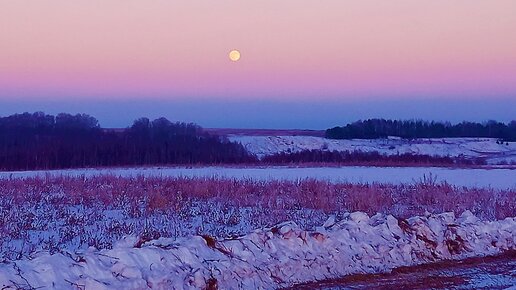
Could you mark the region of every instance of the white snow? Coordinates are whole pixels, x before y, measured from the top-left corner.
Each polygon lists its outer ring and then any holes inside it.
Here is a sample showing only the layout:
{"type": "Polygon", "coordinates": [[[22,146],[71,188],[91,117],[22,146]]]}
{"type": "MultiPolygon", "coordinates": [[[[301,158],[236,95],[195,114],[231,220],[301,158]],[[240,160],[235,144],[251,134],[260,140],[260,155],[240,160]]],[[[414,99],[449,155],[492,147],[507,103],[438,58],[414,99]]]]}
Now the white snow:
{"type": "Polygon", "coordinates": [[[516,161],[516,142],[497,144],[496,139],[490,138],[436,138],[432,139],[428,138],[410,140],[395,138],[366,140],[368,139],[338,140],[309,136],[250,136],[232,135],[227,137],[232,141],[241,143],[247,150],[261,158],[265,156],[283,152],[297,152],[305,150],[353,151],[372,152],[377,152],[388,155],[409,153],[410,154],[415,154],[435,156],[446,156],[457,157],[462,156],[468,158],[480,157],[485,158],[491,163],[496,163],[506,160],[510,165],[511,161],[516,161]]]}
{"type": "Polygon", "coordinates": [[[44,176],[48,174],[55,176],[90,176],[108,174],[118,176],[160,176],[215,177],[241,179],[246,178],[262,180],[296,180],[310,178],[334,182],[369,183],[389,183],[393,184],[412,183],[430,175],[436,178],[437,182],[444,181],[457,186],[478,187],[491,187],[497,189],[509,189],[516,188],[516,171],[511,169],[479,169],[431,167],[366,167],[360,166],[338,167],[287,167],[283,166],[265,167],[218,167],[153,167],[131,168],[79,169],[43,171],[9,172],[0,172],[0,178],[20,178],[34,176],[44,176]]]}
{"type": "Polygon", "coordinates": [[[174,240],[162,239],[147,242],[140,248],[134,246],[138,239],[134,237],[126,237],[111,249],[99,251],[93,248],[77,253],[62,253],[51,255],[45,252],[40,252],[27,259],[3,262],[0,266],[0,285],[2,289],[17,288],[72,289],[76,288],[87,289],[199,289],[216,284],[221,289],[270,289],[289,286],[303,282],[342,277],[349,274],[386,272],[396,267],[414,265],[436,261],[498,254],[508,250],[515,250],[516,218],[512,217],[497,221],[480,221],[468,211],[457,218],[451,213],[413,217],[407,220],[399,220],[392,216],[375,215],[370,217],[363,213],[358,212],[347,215],[340,221],[330,220],[315,231],[305,231],[292,222],[283,223],[271,228],[256,230],[240,238],[217,240],[196,236],[174,240]]]}

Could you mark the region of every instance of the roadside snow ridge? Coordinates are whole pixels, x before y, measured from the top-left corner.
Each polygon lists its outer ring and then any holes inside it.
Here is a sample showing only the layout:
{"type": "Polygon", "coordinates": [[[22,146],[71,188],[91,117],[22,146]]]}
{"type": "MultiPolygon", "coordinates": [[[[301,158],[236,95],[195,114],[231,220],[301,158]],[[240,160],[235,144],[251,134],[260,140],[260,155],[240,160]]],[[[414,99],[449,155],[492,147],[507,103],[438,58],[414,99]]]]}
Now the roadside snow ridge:
{"type": "Polygon", "coordinates": [[[398,219],[390,215],[377,214],[371,217],[361,212],[346,214],[344,219],[339,221],[331,218],[322,226],[312,231],[303,230],[293,222],[283,223],[271,228],[257,230],[238,238],[219,240],[206,236],[197,236],[175,240],[164,238],[143,243],[137,237],[127,237],[109,250],[91,250],[81,253],[63,253],[52,255],[42,252],[31,257],[0,264],[0,284],[2,289],[19,288],[72,289],[195,289],[217,286],[222,289],[272,289],[310,281],[341,277],[349,274],[386,272],[396,267],[414,265],[448,259],[463,259],[468,257],[498,254],[508,250],[515,250],[516,218],[512,217],[497,221],[480,221],[468,211],[456,218],[453,213],[419,216],[406,219],[398,219]]]}

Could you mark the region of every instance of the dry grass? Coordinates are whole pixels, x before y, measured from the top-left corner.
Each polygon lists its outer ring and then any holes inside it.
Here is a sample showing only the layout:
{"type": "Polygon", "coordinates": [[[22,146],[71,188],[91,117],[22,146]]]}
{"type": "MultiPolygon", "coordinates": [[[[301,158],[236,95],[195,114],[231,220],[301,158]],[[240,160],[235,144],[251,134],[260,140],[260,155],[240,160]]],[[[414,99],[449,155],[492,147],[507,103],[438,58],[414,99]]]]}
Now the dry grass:
{"type": "Polygon", "coordinates": [[[307,228],[322,224],[328,216],[334,214],[338,216],[348,211],[362,211],[372,214],[379,212],[404,217],[433,212],[454,211],[457,215],[468,209],[483,219],[499,219],[516,215],[515,191],[456,187],[446,183],[438,183],[430,176],[412,184],[397,185],[387,184],[369,184],[333,183],[308,179],[296,181],[266,181],[208,178],[166,177],[118,177],[106,175],[93,177],[34,177],[22,179],[0,179],[0,254],[9,259],[41,249],[54,251],[64,248],[79,248],[90,246],[101,248],[110,247],[115,241],[128,234],[139,235],[144,239],[151,239],[163,236],[172,237],[200,234],[227,236],[245,233],[252,229],[292,220],[307,228]]]}

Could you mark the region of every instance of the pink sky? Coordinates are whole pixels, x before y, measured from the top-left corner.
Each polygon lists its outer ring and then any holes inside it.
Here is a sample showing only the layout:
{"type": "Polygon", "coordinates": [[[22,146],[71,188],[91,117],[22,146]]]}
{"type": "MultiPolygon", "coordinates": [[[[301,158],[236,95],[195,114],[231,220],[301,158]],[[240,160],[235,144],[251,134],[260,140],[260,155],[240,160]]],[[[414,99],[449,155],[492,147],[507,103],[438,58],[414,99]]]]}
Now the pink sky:
{"type": "Polygon", "coordinates": [[[514,97],[516,92],[516,0],[404,0],[355,0],[261,0],[257,1],[229,0],[208,1],[204,0],[173,1],[169,0],[1,0],[0,5],[0,99],[21,100],[25,98],[58,98],[69,97],[122,99],[131,97],[144,97],[166,99],[205,98],[290,100],[319,98],[341,100],[367,97],[376,98],[453,98],[514,97]],[[234,48],[241,50],[242,58],[238,63],[229,62],[227,53],[234,48]]]}

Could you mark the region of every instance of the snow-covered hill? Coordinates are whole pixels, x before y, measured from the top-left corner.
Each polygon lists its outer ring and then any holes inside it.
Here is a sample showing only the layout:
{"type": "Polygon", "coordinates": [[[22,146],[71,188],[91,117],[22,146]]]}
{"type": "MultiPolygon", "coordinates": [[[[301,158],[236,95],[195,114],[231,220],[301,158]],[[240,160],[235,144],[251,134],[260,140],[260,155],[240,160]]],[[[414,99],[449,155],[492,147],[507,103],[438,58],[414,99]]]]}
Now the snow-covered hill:
{"type": "Polygon", "coordinates": [[[311,136],[253,136],[231,135],[227,137],[232,141],[241,143],[246,149],[260,157],[283,152],[297,152],[305,150],[355,151],[371,152],[376,151],[380,153],[389,155],[406,153],[436,156],[444,156],[473,158],[478,157],[486,158],[489,163],[495,164],[504,161],[508,163],[516,162],[516,142],[498,144],[496,139],[486,138],[446,138],[424,139],[408,140],[396,138],[366,140],[362,139],[344,140],[337,140],[311,136]]]}
{"type": "Polygon", "coordinates": [[[415,265],[436,261],[497,254],[515,249],[516,223],[515,218],[489,222],[479,220],[467,211],[457,218],[451,213],[414,217],[406,220],[380,214],[370,217],[361,212],[349,213],[343,220],[337,221],[331,218],[315,231],[307,231],[292,223],[284,223],[271,228],[257,230],[242,237],[224,240],[203,236],[178,239],[162,239],[141,243],[136,237],[123,239],[112,249],[99,251],[92,248],[82,253],[61,253],[53,255],[44,252],[38,253],[29,259],[6,261],[0,265],[0,286],[4,289],[109,289],[274,289],[299,283],[341,277],[348,274],[385,272],[397,267],[415,265]]]}

